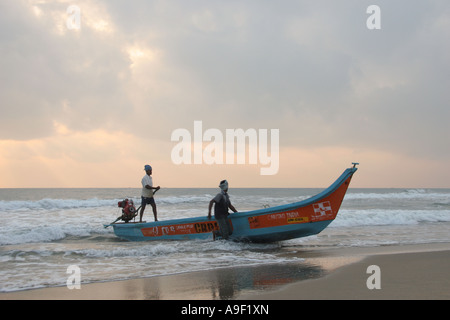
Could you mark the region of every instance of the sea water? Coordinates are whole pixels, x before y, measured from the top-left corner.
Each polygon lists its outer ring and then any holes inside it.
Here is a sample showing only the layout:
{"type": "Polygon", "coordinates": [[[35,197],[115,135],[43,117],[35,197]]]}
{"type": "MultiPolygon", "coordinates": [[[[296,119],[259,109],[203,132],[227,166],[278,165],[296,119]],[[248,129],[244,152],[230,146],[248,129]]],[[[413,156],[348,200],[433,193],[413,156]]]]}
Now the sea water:
{"type": "MultiPolygon", "coordinates": [[[[289,254],[293,249],[359,247],[450,242],[450,189],[349,189],[336,219],[320,235],[269,244],[258,244],[203,240],[193,241],[164,241],[130,242],[119,239],[114,235],[112,228],[106,228],[102,225],[113,221],[121,214],[117,202],[130,197],[138,206],[140,202],[140,189],[0,189],[0,292],[66,285],[69,267],[75,265],[81,269],[81,284],[148,277],[222,268],[254,266],[262,268],[271,264],[285,264],[301,262],[302,256],[289,254]]],[[[155,196],[158,209],[158,220],[166,220],[207,215],[208,203],[218,191],[217,189],[161,189],[155,196]]],[[[249,210],[301,201],[319,193],[321,189],[238,189],[230,189],[231,201],[240,212],[249,210]]],[[[143,220],[154,221],[151,207],[147,207],[143,220]]]]}

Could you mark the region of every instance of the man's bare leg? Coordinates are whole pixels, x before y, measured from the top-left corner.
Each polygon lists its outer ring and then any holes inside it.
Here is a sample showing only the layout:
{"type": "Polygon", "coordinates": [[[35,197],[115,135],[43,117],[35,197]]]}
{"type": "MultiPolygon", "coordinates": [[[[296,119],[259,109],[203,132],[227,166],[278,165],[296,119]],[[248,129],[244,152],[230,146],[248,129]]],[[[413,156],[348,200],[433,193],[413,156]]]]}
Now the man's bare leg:
{"type": "Polygon", "coordinates": [[[142,222],[142,219],[143,215],[146,205],[144,202],[141,207],[140,214],[140,218],[139,222],[142,222]]]}
{"type": "Polygon", "coordinates": [[[152,205],[153,212],[155,221],[158,221],[157,216],[157,211],[156,204],[154,203],[150,204],[152,205]]]}

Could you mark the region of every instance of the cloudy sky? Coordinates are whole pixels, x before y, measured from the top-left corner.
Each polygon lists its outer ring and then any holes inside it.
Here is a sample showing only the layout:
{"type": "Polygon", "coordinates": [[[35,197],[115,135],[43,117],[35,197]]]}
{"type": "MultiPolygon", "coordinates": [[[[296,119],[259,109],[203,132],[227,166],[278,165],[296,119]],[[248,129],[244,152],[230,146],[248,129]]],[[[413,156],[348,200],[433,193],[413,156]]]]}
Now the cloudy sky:
{"type": "MultiPolygon", "coordinates": [[[[139,187],[145,163],[152,164],[155,184],[164,187],[215,187],[221,179],[228,178],[231,187],[326,187],[352,162],[361,162],[360,168],[352,183],[352,187],[399,187],[403,188],[450,187],[450,111],[450,2],[446,0],[411,1],[407,0],[271,1],[160,0],[126,1],[112,0],[92,1],[1,0],[0,5],[0,187],[139,187]],[[279,169],[275,175],[261,175],[260,169],[267,166],[258,158],[257,164],[174,164],[171,151],[178,144],[170,138],[175,129],[183,128],[194,134],[194,121],[202,121],[203,131],[213,128],[225,135],[227,129],[279,129],[279,169]],[[380,8],[380,29],[369,30],[366,23],[371,17],[366,8],[374,4],[380,8]],[[80,10],[78,30],[75,11],[66,10],[73,4],[80,10]]],[[[204,141],[203,148],[211,143],[204,141]]]]}

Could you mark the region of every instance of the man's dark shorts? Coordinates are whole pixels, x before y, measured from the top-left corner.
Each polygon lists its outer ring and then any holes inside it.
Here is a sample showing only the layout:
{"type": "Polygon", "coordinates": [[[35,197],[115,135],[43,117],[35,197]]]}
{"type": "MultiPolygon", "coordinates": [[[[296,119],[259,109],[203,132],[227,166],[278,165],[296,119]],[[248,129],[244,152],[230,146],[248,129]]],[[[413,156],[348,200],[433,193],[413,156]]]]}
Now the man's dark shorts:
{"type": "Polygon", "coordinates": [[[145,197],[141,197],[141,206],[144,205],[151,204],[155,204],[155,202],[154,197],[147,198],[145,197]]]}

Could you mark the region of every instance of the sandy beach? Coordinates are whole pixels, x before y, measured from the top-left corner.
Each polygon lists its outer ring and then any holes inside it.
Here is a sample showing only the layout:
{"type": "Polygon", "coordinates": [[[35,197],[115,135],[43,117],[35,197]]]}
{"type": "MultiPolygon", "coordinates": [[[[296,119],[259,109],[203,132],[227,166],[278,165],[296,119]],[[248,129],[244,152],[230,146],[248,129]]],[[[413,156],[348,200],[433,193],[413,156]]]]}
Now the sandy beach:
{"type": "Polygon", "coordinates": [[[304,257],[304,263],[300,264],[281,265],[277,264],[260,266],[229,268],[112,282],[81,284],[81,288],[69,290],[66,286],[0,293],[1,300],[119,300],[291,300],[320,299],[450,299],[450,244],[443,244],[404,246],[387,246],[363,248],[321,249],[310,248],[291,253],[304,257]],[[378,266],[378,272],[368,270],[368,266],[378,266]],[[378,288],[369,289],[367,283],[371,286],[378,286],[378,288]]]}
{"type": "Polygon", "coordinates": [[[327,276],[317,279],[298,282],[285,286],[281,289],[256,295],[241,295],[239,299],[275,300],[279,299],[286,300],[323,300],[327,299],[354,300],[411,300],[433,300],[450,299],[450,250],[440,251],[379,254],[371,255],[359,261],[340,268],[327,276]],[[368,266],[379,266],[379,288],[375,288],[375,272],[368,266]]]}

